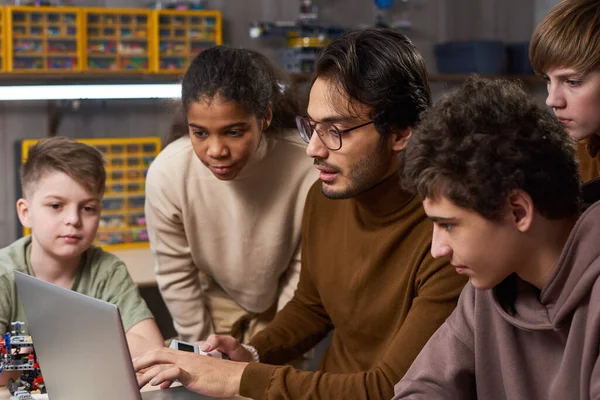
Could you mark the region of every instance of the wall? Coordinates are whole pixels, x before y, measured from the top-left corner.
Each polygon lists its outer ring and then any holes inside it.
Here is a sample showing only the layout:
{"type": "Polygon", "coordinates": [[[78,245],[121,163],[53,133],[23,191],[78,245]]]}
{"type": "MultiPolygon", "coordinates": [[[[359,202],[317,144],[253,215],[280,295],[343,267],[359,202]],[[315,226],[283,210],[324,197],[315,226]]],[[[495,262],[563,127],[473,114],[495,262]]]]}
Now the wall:
{"type": "MultiPolygon", "coordinates": [[[[390,21],[398,21],[402,12],[408,10],[413,26],[407,33],[423,54],[431,71],[435,71],[433,48],[436,42],[451,39],[469,38],[500,39],[508,41],[527,40],[533,29],[535,18],[546,11],[548,3],[556,0],[428,0],[397,0],[389,15],[390,21]]],[[[69,103],[64,103],[64,117],[57,134],[75,137],[162,136],[170,120],[170,103],[163,101],[91,101],[81,103],[79,110],[72,110],[69,103]]],[[[13,154],[14,143],[18,140],[46,136],[48,127],[47,104],[43,102],[0,102],[0,246],[5,246],[15,239],[17,221],[14,209],[15,195],[15,162],[13,154]]],[[[253,20],[293,20],[297,17],[299,0],[208,0],[208,7],[222,10],[224,18],[224,40],[226,44],[260,50],[274,59],[278,57],[278,49],[285,44],[280,40],[251,40],[248,35],[249,22],[253,20]]],[[[367,26],[375,20],[375,8],[372,0],[314,0],[320,7],[321,20],[347,27],[367,26]]],[[[144,7],[148,0],[71,0],[70,4],[75,6],[144,7]]],[[[446,83],[431,83],[435,99],[447,87],[446,83]]],[[[539,97],[543,99],[543,92],[538,88],[539,97]]]]}
{"type": "Polygon", "coordinates": [[[534,0],[534,22],[535,24],[539,23],[542,19],[552,7],[558,4],[561,0],[534,0]]]}

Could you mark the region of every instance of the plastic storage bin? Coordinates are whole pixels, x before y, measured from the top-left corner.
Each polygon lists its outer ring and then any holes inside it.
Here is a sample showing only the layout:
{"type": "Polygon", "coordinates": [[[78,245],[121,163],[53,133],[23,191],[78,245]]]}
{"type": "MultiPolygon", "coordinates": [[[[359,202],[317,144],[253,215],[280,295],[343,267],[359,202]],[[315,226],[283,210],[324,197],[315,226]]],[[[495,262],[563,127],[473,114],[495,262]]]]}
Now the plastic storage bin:
{"type": "Polygon", "coordinates": [[[466,74],[470,73],[487,74],[500,74],[504,72],[504,65],[505,49],[504,44],[500,41],[462,41],[458,42],[448,42],[435,45],[435,52],[437,67],[439,73],[455,74],[466,74]]]}
{"type": "Polygon", "coordinates": [[[104,72],[131,72],[146,73],[151,71],[152,50],[154,49],[153,42],[152,12],[148,10],[136,9],[84,8],[83,14],[86,26],[85,35],[86,58],[85,71],[104,72]]]}
{"type": "Polygon", "coordinates": [[[57,7],[6,7],[6,43],[7,71],[26,73],[47,72],[76,72],[81,71],[82,46],[81,41],[81,12],[79,8],[57,7]]]}
{"type": "Polygon", "coordinates": [[[5,24],[6,13],[4,7],[0,7],[0,72],[4,72],[6,71],[5,48],[6,48],[5,41],[7,36],[5,30],[6,22],[5,24]]]}
{"type": "Polygon", "coordinates": [[[222,17],[220,11],[166,10],[156,10],[153,17],[156,29],[154,42],[158,44],[158,50],[155,57],[155,71],[159,73],[184,73],[193,58],[200,52],[208,48],[222,43],[222,17]]]}
{"type": "Polygon", "coordinates": [[[525,74],[534,74],[534,72],[529,59],[529,42],[520,42],[516,43],[510,43],[506,45],[507,74],[516,74],[520,75],[525,74]]]}
{"type": "Polygon", "coordinates": [[[328,38],[316,36],[301,36],[296,32],[288,34],[287,42],[288,47],[283,54],[283,62],[284,70],[289,73],[310,73],[314,72],[315,63],[323,49],[332,41],[328,38]]]}

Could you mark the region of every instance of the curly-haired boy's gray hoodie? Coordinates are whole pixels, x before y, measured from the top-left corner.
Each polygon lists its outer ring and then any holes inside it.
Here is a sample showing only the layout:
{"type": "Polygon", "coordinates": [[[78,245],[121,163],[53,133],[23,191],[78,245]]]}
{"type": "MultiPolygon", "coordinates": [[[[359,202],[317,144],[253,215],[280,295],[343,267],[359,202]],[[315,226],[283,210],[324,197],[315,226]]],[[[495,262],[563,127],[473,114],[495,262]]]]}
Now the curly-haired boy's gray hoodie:
{"type": "Polygon", "coordinates": [[[395,399],[477,399],[494,400],[600,399],[600,201],[591,206],[581,217],[570,234],[553,275],[541,291],[513,275],[493,289],[478,291],[470,283],[464,289],[454,312],[431,338],[401,381],[395,385],[395,399]]]}

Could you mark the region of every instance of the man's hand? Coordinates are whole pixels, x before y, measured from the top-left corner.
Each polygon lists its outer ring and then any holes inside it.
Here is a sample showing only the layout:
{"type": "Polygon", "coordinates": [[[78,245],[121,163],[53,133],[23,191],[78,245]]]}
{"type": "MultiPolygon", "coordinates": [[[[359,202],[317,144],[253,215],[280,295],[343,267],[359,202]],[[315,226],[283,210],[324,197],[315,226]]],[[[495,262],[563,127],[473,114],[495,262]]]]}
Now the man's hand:
{"type": "Polygon", "coordinates": [[[217,397],[230,397],[239,394],[241,377],[247,363],[223,360],[194,353],[179,351],[167,348],[161,348],[144,354],[134,359],[133,364],[137,376],[138,384],[140,388],[149,383],[154,386],[159,385],[163,389],[169,387],[173,381],[178,381],[189,390],[202,394],[217,397]]]}
{"type": "Polygon", "coordinates": [[[206,341],[198,342],[199,348],[205,352],[216,350],[228,355],[230,359],[234,361],[249,362],[253,361],[253,354],[245,348],[234,338],[230,336],[211,334],[206,341]]]}

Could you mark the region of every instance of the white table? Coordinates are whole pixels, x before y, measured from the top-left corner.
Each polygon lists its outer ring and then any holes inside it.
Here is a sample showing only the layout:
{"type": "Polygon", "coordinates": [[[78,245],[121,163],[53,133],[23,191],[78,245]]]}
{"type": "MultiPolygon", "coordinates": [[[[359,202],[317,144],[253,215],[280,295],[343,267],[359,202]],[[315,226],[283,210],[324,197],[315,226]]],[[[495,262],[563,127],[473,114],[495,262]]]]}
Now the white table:
{"type": "MultiPolygon", "coordinates": [[[[0,400],[9,400],[11,396],[10,393],[6,387],[0,387],[0,400]]],[[[157,386],[155,387],[147,385],[140,391],[143,392],[155,390],[159,390],[161,389],[157,386]]],[[[48,400],[48,395],[34,395],[34,399],[44,400],[48,400]]],[[[248,399],[240,396],[236,396],[229,399],[230,400],[250,400],[248,399]]],[[[177,383],[172,386],[177,386],[178,384],[177,383]]]]}
{"type": "Polygon", "coordinates": [[[154,261],[149,248],[141,248],[137,249],[134,249],[111,251],[111,253],[118,257],[126,264],[128,271],[134,282],[140,287],[156,286],[156,281],[154,271],[154,261]]]}

